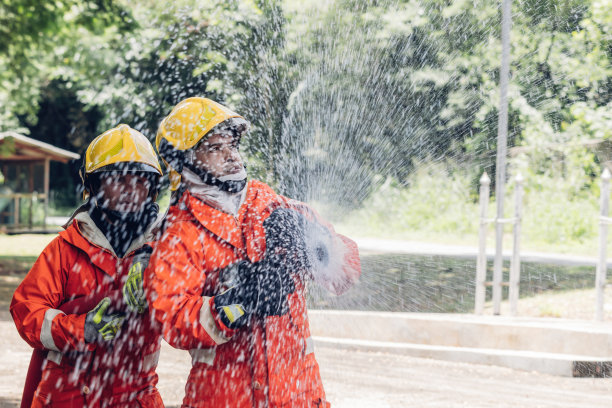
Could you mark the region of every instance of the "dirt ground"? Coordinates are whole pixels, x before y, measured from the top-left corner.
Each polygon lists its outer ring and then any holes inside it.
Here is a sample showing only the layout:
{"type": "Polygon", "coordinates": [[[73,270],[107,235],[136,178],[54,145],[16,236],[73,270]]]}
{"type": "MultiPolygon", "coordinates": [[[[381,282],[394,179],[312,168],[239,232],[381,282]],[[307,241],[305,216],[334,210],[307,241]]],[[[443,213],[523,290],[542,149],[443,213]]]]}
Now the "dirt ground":
{"type": "MultiPolygon", "coordinates": [[[[520,407],[541,408],[612,407],[612,379],[564,378],[529,372],[524,372],[498,367],[430,360],[390,354],[348,351],[318,347],[316,353],[328,397],[335,408],[365,408],[438,407],[443,408],[466,407],[520,407]]],[[[31,349],[19,336],[11,321],[0,321],[0,331],[3,335],[0,344],[0,407],[13,408],[18,407],[31,349]]],[[[187,352],[173,349],[164,343],[158,369],[160,391],[167,407],[180,406],[190,362],[187,352]]]]}

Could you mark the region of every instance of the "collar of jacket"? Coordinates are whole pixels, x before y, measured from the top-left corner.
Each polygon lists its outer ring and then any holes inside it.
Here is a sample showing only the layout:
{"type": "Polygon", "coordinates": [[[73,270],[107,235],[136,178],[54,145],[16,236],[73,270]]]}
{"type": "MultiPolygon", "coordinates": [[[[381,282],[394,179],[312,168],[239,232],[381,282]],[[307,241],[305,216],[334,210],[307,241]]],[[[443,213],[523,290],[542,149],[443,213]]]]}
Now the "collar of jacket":
{"type": "Polygon", "coordinates": [[[247,193],[244,201],[239,209],[236,217],[219,210],[203,202],[191,194],[188,190],[184,192],[181,202],[179,206],[183,205],[201,225],[222,240],[239,249],[244,250],[245,245],[242,232],[242,224],[251,193],[250,185],[247,185],[247,193]]]}
{"type": "Polygon", "coordinates": [[[175,221],[194,219],[211,233],[221,240],[246,253],[251,262],[256,262],[262,259],[266,246],[265,231],[263,227],[263,222],[273,208],[283,201],[282,197],[277,195],[269,186],[257,180],[250,180],[247,186],[246,196],[235,218],[204,203],[185,191],[179,201],[178,205],[172,207],[170,211],[170,220],[175,221]]]}
{"type": "Polygon", "coordinates": [[[192,217],[205,228],[220,239],[245,252],[248,257],[253,263],[262,259],[265,251],[265,231],[263,227],[263,222],[270,212],[282,202],[283,198],[279,196],[267,185],[257,180],[250,180],[247,185],[247,191],[246,196],[235,218],[202,202],[185,191],[177,207],[178,214],[171,210],[173,219],[178,220],[192,217]],[[188,211],[192,216],[183,218],[179,215],[181,211],[188,211]]]}

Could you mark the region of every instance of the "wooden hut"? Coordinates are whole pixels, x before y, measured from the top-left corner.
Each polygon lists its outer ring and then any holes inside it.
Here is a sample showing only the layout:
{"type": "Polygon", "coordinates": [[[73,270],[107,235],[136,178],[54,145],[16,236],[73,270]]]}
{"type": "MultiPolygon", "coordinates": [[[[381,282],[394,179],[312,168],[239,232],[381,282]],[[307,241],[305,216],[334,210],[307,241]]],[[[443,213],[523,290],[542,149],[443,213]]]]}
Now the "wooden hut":
{"type": "Polygon", "coordinates": [[[43,230],[46,229],[49,197],[50,164],[51,160],[67,163],[71,160],[78,160],[80,155],[28,137],[12,132],[0,132],[0,170],[3,180],[0,179],[0,231],[13,232],[33,230],[33,209],[36,203],[42,203],[44,210],[43,221],[43,230]]]}

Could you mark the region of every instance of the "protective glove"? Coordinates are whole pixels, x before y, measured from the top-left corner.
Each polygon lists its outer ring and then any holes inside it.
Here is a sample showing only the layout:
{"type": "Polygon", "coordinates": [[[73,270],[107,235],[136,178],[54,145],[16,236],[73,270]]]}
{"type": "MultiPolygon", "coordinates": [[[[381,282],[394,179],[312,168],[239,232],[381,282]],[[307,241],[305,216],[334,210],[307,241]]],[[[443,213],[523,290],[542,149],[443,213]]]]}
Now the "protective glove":
{"type": "Polygon", "coordinates": [[[306,255],[306,246],[304,233],[306,220],[302,214],[294,210],[283,208],[275,210],[262,224],[265,230],[266,248],[265,258],[268,263],[276,267],[284,267],[295,271],[309,268],[308,259],[306,255]]]}
{"type": "Polygon", "coordinates": [[[295,286],[292,277],[264,262],[254,263],[243,260],[226,267],[220,274],[220,280],[223,287],[227,289],[219,295],[215,296],[215,306],[224,324],[231,328],[240,327],[246,323],[250,315],[254,314],[261,317],[285,315],[288,311],[287,296],[295,291],[295,286]]]}
{"type": "Polygon", "coordinates": [[[281,316],[287,313],[289,309],[287,302],[287,296],[295,291],[295,284],[292,276],[284,266],[276,266],[265,261],[255,264],[251,264],[255,272],[256,281],[259,295],[255,309],[255,314],[262,317],[273,316],[281,316]]]}
{"type": "Polygon", "coordinates": [[[230,265],[221,271],[219,276],[222,292],[214,297],[214,305],[223,323],[228,327],[232,329],[238,328],[245,325],[254,311],[256,307],[258,295],[257,286],[257,281],[249,278],[246,274],[250,273],[249,264],[247,261],[239,261],[230,265]]]}
{"type": "Polygon", "coordinates": [[[214,305],[221,320],[225,326],[231,329],[236,329],[245,325],[248,321],[253,309],[247,307],[245,300],[244,286],[239,285],[230,288],[218,295],[214,296],[214,305]]]}
{"type": "Polygon", "coordinates": [[[120,329],[125,318],[122,314],[108,314],[107,310],[111,304],[111,298],[105,297],[98,303],[96,307],[86,314],[84,333],[85,341],[88,343],[93,343],[100,339],[100,338],[105,341],[113,340],[120,329]]]}
{"type": "Polygon", "coordinates": [[[293,273],[311,271],[328,265],[330,259],[331,235],[328,229],[316,222],[309,221],[302,213],[291,209],[281,208],[276,210],[264,221],[263,225],[266,232],[266,248],[265,261],[277,267],[284,269],[293,273]]]}
{"type": "Polygon", "coordinates": [[[153,250],[149,245],[144,245],[141,249],[137,251],[133,258],[129,271],[127,279],[122,289],[123,298],[128,308],[131,312],[144,313],[147,307],[147,303],[143,287],[143,273],[147,266],[153,250]]]}

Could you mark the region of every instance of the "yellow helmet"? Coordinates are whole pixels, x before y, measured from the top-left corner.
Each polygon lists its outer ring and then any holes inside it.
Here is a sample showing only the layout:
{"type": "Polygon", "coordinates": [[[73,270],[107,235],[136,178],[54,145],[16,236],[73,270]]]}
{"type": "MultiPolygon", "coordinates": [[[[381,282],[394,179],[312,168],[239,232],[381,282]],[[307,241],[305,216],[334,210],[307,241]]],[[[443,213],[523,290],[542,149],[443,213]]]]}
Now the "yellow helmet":
{"type": "Polygon", "coordinates": [[[86,179],[89,174],[113,170],[147,172],[162,176],[162,170],[153,147],[147,138],[141,133],[124,124],[120,124],[96,137],[89,145],[86,151],[84,165],[80,172],[85,187],[84,198],[86,198],[88,190],[86,179]]]}
{"type": "Polygon", "coordinates": [[[156,137],[156,147],[162,159],[169,169],[169,178],[172,191],[177,190],[180,184],[180,168],[174,169],[170,163],[174,162],[180,153],[195,147],[214,127],[232,118],[239,118],[246,129],[246,119],[222,105],[210,99],[199,97],[192,97],[182,101],[174,107],[170,114],[164,118],[160,124],[156,137]]]}
{"type": "Polygon", "coordinates": [[[162,170],[153,147],[147,138],[141,133],[124,124],[120,125],[105,132],[94,139],[87,148],[85,156],[85,166],[84,173],[88,174],[99,171],[104,171],[106,166],[122,163],[139,163],[144,164],[152,168],[151,171],[156,172],[161,176],[162,170]]]}

